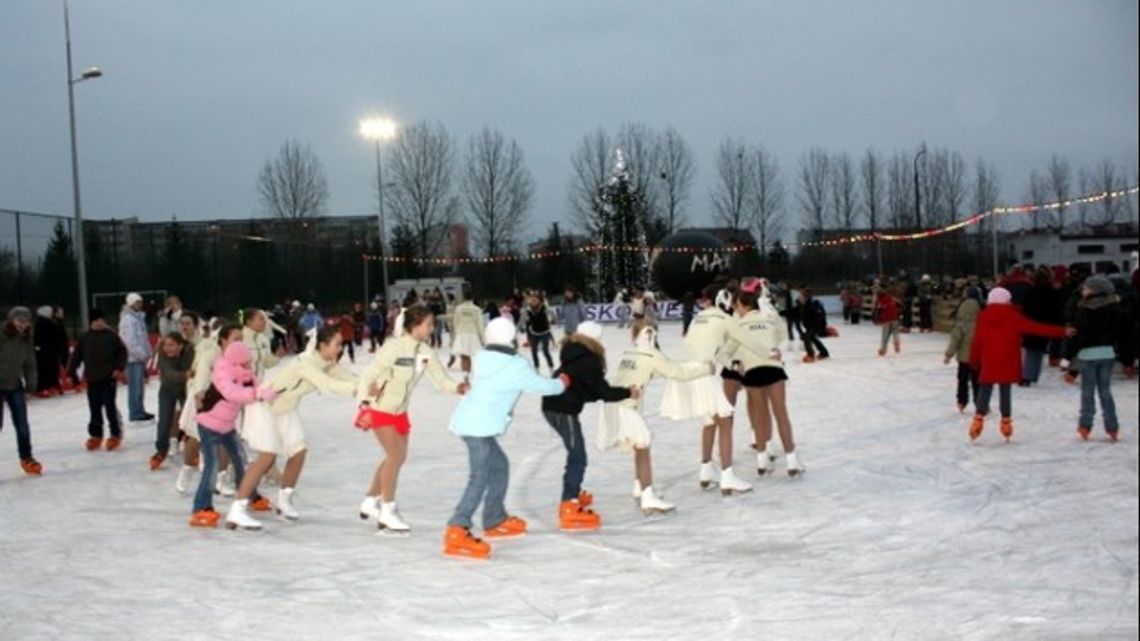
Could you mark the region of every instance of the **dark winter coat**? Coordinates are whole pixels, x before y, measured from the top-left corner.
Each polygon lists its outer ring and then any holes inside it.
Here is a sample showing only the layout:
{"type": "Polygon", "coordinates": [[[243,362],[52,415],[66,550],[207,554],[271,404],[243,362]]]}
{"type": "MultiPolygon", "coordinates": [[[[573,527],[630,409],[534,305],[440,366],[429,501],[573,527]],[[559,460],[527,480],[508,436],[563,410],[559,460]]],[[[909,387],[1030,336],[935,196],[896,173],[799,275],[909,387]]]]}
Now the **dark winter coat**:
{"type": "Polygon", "coordinates": [[[80,366],[84,366],[84,378],[91,383],[103,382],[112,378],[115,372],[124,370],[127,362],[127,349],[117,333],[109,328],[92,330],[80,337],[68,367],[74,378],[80,366]]]}
{"type": "Polygon", "coordinates": [[[540,335],[549,334],[551,330],[550,317],[545,305],[541,305],[535,309],[529,306],[523,308],[521,320],[519,322],[519,330],[529,334],[540,335]]]}
{"type": "Polygon", "coordinates": [[[1022,365],[1021,342],[1023,336],[1027,334],[1039,335],[1048,338],[1062,338],[1066,332],[1063,326],[1046,325],[1029,320],[1015,306],[1007,304],[990,304],[979,314],[971,347],[970,356],[971,367],[979,372],[979,382],[983,384],[1013,384],[1022,381],[1022,365]]]}
{"type": "Polygon", "coordinates": [[[1082,300],[1077,308],[1074,325],[1078,333],[1067,341],[1066,359],[1073,360],[1082,349],[1094,347],[1111,346],[1120,354],[1123,343],[1128,339],[1127,334],[1131,329],[1117,294],[1098,294],[1082,300]]]}
{"type": "MultiPolygon", "coordinates": [[[[1064,307],[1064,302],[1060,297],[1060,292],[1049,283],[1041,283],[1029,288],[1022,303],[1022,312],[1027,319],[1044,324],[1057,325],[1063,324],[1065,320],[1064,307]]],[[[1022,338],[1022,346],[1028,349],[1044,350],[1048,347],[1049,339],[1030,335],[1022,338]]]]}
{"type": "Polygon", "coordinates": [[[565,372],[571,379],[571,386],[558,396],[543,397],[542,406],[543,412],[551,412],[576,416],[581,413],[585,404],[598,401],[616,402],[628,399],[631,392],[626,388],[611,387],[606,380],[605,373],[604,350],[598,342],[578,335],[569,338],[562,348],[560,355],[561,365],[552,375],[556,378],[565,372]]]}
{"type": "Polygon", "coordinates": [[[36,350],[37,368],[41,385],[58,385],[58,377],[55,373],[67,362],[69,354],[69,347],[67,335],[61,324],[53,319],[37,316],[33,330],[33,342],[36,350]]]}
{"type": "Polygon", "coordinates": [[[35,390],[37,383],[37,372],[35,350],[30,332],[18,333],[10,321],[0,329],[0,390],[35,390]]]}
{"type": "Polygon", "coordinates": [[[816,299],[813,298],[805,301],[802,310],[802,323],[805,330],[811,331],[820,336],[825,334],[827,327],[827,317],[826,312],[821,303],[816,299]]]}
{"type": "Polygon", "coordinates": [[[174,392],[184,394],[186,390],[187,376],[193,362],[195,351],[193,345],[185,345],[180,356],[173,358],[168,358],[164,353],[160,353],[158,360],[158,366],[160,381],[160,390],[168,392],[174,392]]]}

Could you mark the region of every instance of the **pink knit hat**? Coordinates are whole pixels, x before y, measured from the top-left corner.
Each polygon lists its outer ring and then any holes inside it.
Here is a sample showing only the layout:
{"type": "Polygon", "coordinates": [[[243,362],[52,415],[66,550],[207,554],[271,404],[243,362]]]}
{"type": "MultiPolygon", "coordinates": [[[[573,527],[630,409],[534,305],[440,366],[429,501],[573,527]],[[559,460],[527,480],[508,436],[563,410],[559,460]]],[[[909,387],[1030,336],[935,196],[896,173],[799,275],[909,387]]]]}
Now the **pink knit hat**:
{"type": "Polygon", "coordinates": [[[229,344],[224,351],[223,356],[227,361],[236,365],[244,365],[252,362],[252,356],[247,346],[242,341],[236,341],[229,344]]]}
{"type": "Polygon", "coordinates": [[[987,304],[1007,305],[1011,303],[1012,296],[1010,291],[1001,287],[997,287],[989,292],[987,299],[987,304]]]}

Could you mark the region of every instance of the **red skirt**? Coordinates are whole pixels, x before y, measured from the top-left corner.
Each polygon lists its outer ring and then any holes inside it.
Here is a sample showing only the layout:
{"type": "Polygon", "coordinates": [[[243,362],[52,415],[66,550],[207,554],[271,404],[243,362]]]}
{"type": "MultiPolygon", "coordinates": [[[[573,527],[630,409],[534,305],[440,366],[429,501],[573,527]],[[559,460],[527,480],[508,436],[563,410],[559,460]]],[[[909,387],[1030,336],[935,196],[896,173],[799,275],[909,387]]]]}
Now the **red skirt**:
{"type": "Polygon", "coordinates": [[[393,414],[365,407],[360,409],[354,422],[354,426],[365,431],[386,428],[393,428],[401,435],[408,435],[412,429],[407,413],[393,414]]]}

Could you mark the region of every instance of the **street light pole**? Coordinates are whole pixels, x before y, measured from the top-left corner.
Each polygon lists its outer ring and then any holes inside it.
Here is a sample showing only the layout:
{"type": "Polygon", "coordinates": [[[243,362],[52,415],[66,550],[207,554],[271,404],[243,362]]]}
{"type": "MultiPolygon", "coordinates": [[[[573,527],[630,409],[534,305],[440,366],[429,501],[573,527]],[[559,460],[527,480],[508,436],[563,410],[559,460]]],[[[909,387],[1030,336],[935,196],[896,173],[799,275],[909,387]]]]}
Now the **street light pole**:
{"type": "Polygon", "coordinates": [[[79,292],[79,313],[81,330],[86,330],[89,324],[89,305],[86,272],[85,241],[80,192],[74,97],[74,85],[85,80],[101,77],[102,73],[97,67],[87,68],[79,78],[73,76],[70,33],[68,0],[63,0],[68,94],[71,162],[75,228],[74,232],[79,292]]]}
{"type": "Polygon", "coordinates": [[[915,218],[916,230],[921,230],[922,226],[921,219],[921,209],[919,183],[919,175],[918,162],[920,158],[926,154],[926,148],[924,144],[916,154],[914,158],[913,168],[915,207],[915,218]]]}
{"type": "Polygon", "coordinates": [[[390,304],[388,290],[389,285],[388,266],[388,255],[386,249],[386,224],[384,204],[381,143],[380,138],[375,138],[377,174],[379,223],[379,238],[381,253],[382,282],[383,299],[386,308],[390,304]]]}

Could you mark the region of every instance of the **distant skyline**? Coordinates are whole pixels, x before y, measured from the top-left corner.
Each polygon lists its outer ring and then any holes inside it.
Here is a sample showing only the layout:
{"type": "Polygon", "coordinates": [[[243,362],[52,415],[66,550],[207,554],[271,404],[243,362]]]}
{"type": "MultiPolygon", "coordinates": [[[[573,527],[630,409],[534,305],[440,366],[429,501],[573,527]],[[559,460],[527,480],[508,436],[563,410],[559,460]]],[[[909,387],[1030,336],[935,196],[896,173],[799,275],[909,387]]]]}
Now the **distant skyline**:
{"type": "MultiPolygon", "coordinates": [[[[778,157],[787,187],[786,218],[790,231],[801,223],[793,192],[797,160],[813,145],[858,156],[871,146],[885,155],[924,143],[960,152],[970,165],[980,156],[995,166],[1001,176],[1003,202],[1022,201],[1031,170],[1043,168],[1053,152],[1068,158],[1075,169],[1108,159],[1135,181],[1140,134],[1140,56],[1137,2],[1018,0],[1007,2],[629,2],[381,2],[214,1],[72,0],[73,58],[77,69],[98,64],[106,76],[76,87],[84,214],[92,218],[238,218],[260,215],[255,182],[260,167],[289,138],[311,145],[328,172],[331,216],[375,213],[373,148],[356,133],[359,119],[381,113],[406,124],[420,119],[444,124],[456,138],[460,161],[468,138],[487,124],[518,140],[537,183],[535,206],[521,241],[540,236],[552,221],[569,221],[570,157],[581,138],[600,126],[612,134],[625,122],[677,128],[696,152],[696,179],[685,210],[691,225],[708,225],[716,146],[728,135],[763,144],[778,157]]],[[[45,0],[5,0],[0,27],[0,74],[6,94],[0,104],[0,207],[67,215],[72,214],[61,2],[45,0]]]]}

